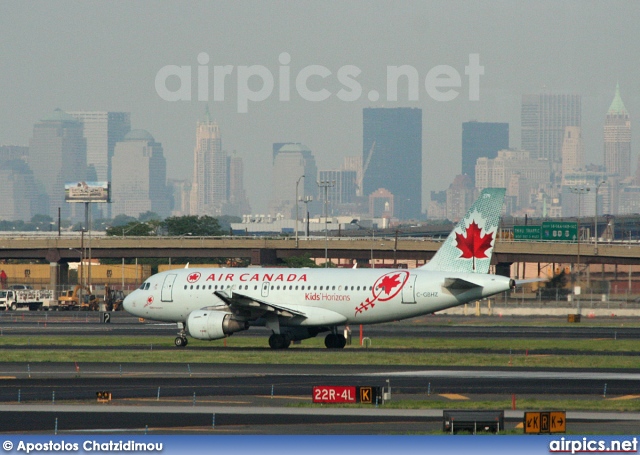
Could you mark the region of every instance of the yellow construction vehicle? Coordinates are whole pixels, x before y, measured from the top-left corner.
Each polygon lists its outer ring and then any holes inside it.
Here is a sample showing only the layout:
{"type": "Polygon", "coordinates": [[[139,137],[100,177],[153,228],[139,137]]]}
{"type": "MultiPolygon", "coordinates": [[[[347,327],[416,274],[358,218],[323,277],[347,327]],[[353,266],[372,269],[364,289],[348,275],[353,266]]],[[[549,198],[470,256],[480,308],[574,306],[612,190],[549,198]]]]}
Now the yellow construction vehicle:
{"type": "Polygon", "coordinates": [[[76,309],[97,311],[99,307],[101,300],[96,297],[86,286],[77,285],[71,290],[63,291],[58,298],[58,310],[71,310],[76,309]]]}

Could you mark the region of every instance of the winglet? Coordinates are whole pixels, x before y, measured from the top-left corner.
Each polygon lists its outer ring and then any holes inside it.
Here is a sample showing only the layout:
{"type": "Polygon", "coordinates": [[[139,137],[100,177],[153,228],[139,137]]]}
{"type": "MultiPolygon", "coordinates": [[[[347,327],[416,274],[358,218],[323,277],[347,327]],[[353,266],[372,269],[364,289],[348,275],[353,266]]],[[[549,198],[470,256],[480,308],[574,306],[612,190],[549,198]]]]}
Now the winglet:
{"type": "Polygon", "coordinates": [[[488,273],[491,257],[497,234],[506,190],[502,188],[486,188],[481,193],[466,215],[457,225],[431,260],[421,268],[434,271],[473,273],[488,273]]]}

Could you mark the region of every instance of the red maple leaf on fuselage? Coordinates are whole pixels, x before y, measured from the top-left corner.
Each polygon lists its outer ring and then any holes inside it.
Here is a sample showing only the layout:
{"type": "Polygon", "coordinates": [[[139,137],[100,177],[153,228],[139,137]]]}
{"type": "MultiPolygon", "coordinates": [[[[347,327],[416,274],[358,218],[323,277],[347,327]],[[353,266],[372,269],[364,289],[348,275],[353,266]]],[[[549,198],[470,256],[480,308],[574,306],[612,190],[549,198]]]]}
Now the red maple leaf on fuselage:
{"type": "Polygon", "coordinates": [[[473,221],[466,230],[466,238],[463,234],[456,233],[457,248],[462,252],[460,258],[488,258],[486,251],[491,247],[491,243],[493,240],[493,233],[489,233],[481,237],[481,230],[476,222],[473,221]]]}
{"type": "Polygon", "coordinates": [[[402,283],[399,280],[399,276],[397,273],[396,275],[390,276],[385,276],[381,281],[379,287],[383,289],[386,294],[389,295],[393,289],[402,283]]]}

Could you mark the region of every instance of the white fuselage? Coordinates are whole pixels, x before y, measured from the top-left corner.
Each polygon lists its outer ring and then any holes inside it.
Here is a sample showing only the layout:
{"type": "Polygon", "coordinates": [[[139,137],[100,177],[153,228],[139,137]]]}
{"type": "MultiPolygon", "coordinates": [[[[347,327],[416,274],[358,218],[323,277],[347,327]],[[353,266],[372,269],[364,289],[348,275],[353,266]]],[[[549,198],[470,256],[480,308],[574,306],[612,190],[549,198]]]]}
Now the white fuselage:
{"type": "Polygon", "coordinates": [[[228,305],[213,293],[220,292],[231,298],[238,295],[245,299],[297,310],[306,316],[279,318],[282,326],[318,326],[348,324],[372,324],[404,319],[431,313],[510,290],[510,278],[495,275],[430,271],[419,269],[342,269],[210,268],[200,269],[190,268],[162,272],[147,279],[144,284],[125,299],[123,308],[137,316],[160,321],[185,322],[192,311],[215,307],[224,308],[228,305]],[[459,279],[478,285],[467,289],[451,289],[445,286],[446,279],[459,279]]]}

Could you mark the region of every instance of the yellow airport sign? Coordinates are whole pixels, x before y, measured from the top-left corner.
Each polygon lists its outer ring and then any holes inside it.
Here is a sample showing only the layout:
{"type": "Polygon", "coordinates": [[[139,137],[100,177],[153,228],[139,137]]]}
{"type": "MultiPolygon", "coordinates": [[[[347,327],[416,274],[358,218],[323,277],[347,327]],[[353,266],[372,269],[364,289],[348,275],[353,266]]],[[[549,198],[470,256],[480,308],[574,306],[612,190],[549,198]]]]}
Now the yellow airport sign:
{"type": "Polygon", "coordinates": [[[553,411],[551,412],[525,412],[523,425],[525,434],[539,434],[562,433],[566,432],[566,411],[553,411]]]}

